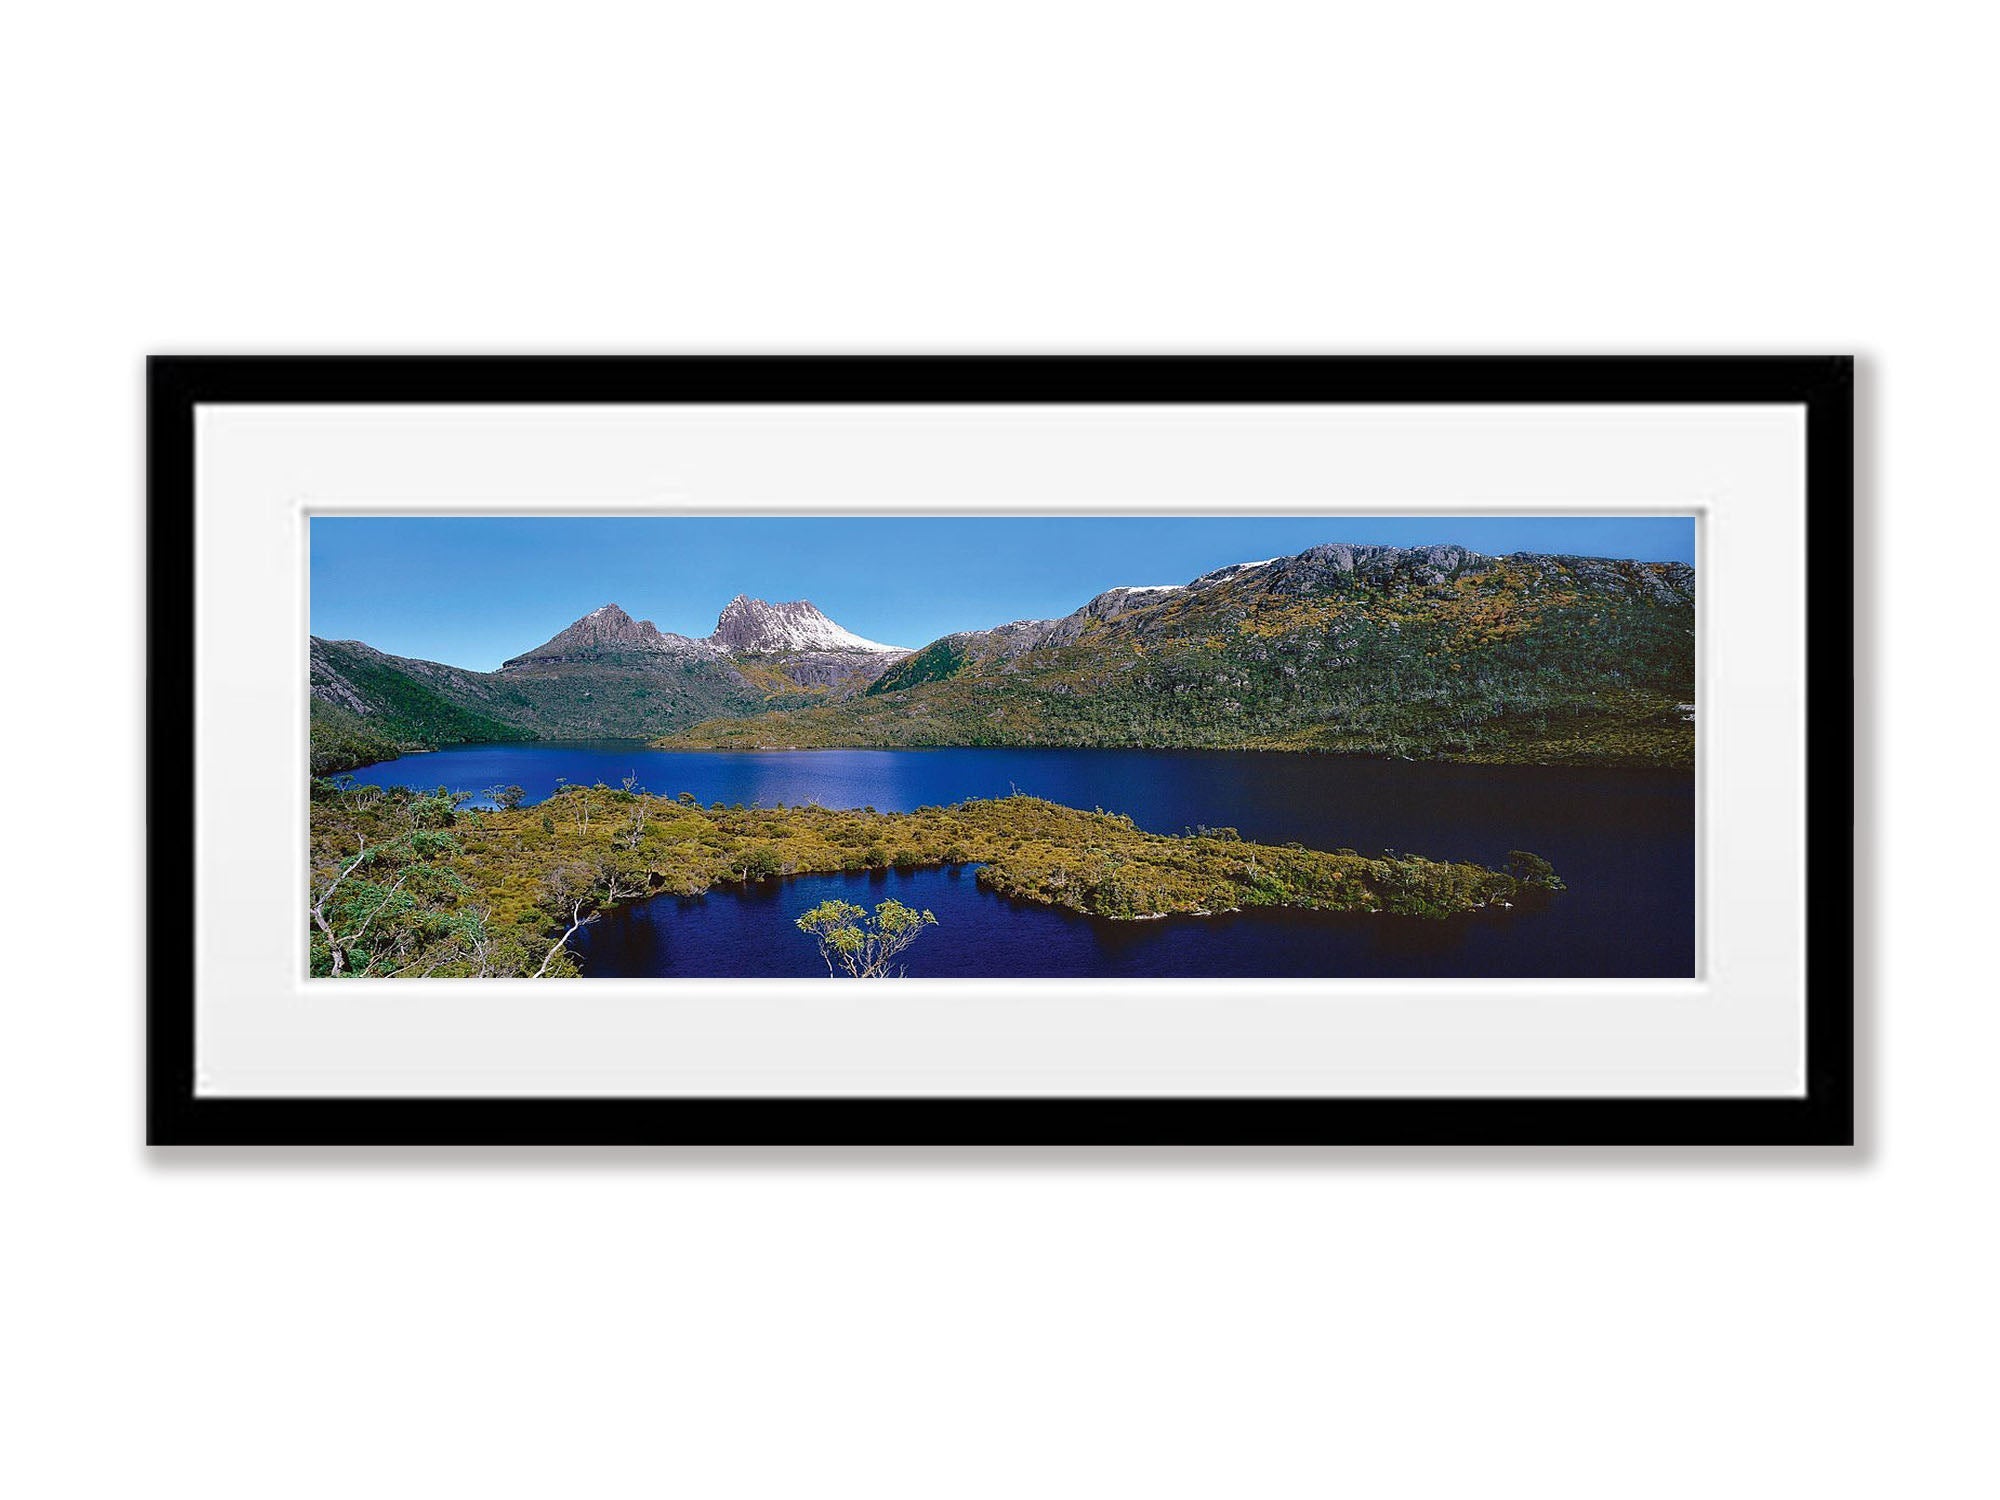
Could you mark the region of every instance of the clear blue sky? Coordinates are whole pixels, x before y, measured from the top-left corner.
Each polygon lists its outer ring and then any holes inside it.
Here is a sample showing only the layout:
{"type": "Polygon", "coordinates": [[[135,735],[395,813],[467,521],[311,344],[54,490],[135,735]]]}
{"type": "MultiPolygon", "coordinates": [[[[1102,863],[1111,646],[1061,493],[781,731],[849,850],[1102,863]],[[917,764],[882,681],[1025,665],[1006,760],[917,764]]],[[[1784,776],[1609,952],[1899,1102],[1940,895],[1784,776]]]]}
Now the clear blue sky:
{"type": "Polygon", "coordinates": [[[1060,616],[1110,586],[1181,583],[1228,563],[1293,554],[1320,543],[1461,544],[1486,553],[1533,551],[1694,562],[1692,518],[1385,518],[1249,517],[1048,517],[314,518],[311,528],[311,629],[322,638],[359,639],[388,652],[485,670],[532,647],[598,606],[612,602],[670,632],[706,636],[723,606],[739,592],[773,602],[808,598],[841,625],[867,638],[915,648],[948,633],[1023,618],[1060,616]]]}

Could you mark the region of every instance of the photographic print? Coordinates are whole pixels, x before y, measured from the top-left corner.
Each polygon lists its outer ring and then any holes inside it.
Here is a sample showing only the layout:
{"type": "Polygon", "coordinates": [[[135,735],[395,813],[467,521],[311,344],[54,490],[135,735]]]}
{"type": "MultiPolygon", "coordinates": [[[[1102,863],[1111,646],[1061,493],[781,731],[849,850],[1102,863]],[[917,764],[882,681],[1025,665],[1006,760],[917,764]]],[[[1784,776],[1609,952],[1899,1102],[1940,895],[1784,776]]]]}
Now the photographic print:
{"type": "Polygon", "coordinates": [[[150,366],[149,1137],[158,1142],[937,1144],[1836,1142],[1851,1139],[1851,363],[1842,359],[720,358],[158,359],[150,366]]]}
{"type": "Polygon", "coordinates": [[[311,524],[309,973],[318,978],[1682,977],[1695,973],[1696,568],[1693,517],[795,517],[316,517],[311,524]]]}

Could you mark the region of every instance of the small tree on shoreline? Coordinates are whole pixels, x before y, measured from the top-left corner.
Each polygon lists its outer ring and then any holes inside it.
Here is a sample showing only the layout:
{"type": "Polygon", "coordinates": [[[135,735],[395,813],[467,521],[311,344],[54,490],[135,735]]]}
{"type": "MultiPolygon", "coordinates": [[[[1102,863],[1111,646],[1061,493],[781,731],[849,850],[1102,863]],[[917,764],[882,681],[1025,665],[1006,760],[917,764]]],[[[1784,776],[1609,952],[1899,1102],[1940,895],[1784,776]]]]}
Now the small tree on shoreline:
{"type": "Polygon", "coordinates": [[[871,917],[863,907],[838,900],[827,900],[795,919],[798,928],[815,939],[829,977],[879,978],[902,977],[904,971],[896,961],[936,919],[931,910],[916,911],[891,898],[877,905],[871,917]]]}

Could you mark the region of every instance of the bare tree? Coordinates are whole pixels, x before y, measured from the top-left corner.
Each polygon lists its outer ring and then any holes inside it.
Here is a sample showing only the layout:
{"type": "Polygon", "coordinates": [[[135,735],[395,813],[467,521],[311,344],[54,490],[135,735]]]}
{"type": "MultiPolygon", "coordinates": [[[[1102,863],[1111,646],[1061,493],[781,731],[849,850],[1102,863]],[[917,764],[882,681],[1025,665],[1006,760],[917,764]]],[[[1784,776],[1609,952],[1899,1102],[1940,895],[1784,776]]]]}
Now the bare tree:
{"type": "Polygon", "coordinates": [[[385,796],[370,788],[371,795],[357,799],[363,809],[378,815],[373,837],[357,817],[341,820],[355,841],[355,853],[335,855],[329,863],[316,851],[316,876],[326,883],[309,890],[309,921],[325,951],[328,976],[360,978],[429,973],[454,962],[493,963],[482,932],[476,954],[470,941],[487,920],[482,912],[475,920],[457,904],[467,890],[447,858],[460,847],[450,828],[464,793],[385,796]]]}
{"type": "MultiPolygon", "coordinates": [[[[378,917],[394,903],[409,877],[407,869],[361,911],[348,910],[342,913],[344,920],[337,924],[333,919],[332,899],[343,883],[383,850],[383,845],[371,851],[363,835],[359,852],[335,875],[314,901],[310,910],[312,918],[328,945],[332,977],[340,977],[349,969],[351,953],[378,917]]],[[[371,957],[354,972],[365,977],[377,967],[378,959],[371,957]]]]}
{"type": "Polygon", "coordinates": [[[583,927],[596,920],[597,912],[588,910],[583,900],[577,898],[568,903],[569,925],[545,955],[540,965],[530,977],[537,979],[547,976],[552,964],[565,953],[568,942],[583,927]]]}
{"type": "MultiPolygon", "coordinates": [[[[627,824],[617,840],[622,846],[630,850],[636,850],[642,842],[649,823],[650,813],[650,799],[642,794],[635,798],[627,824]]],[[[628,788],[633,778],[627,777],[628,788]]]]}
{"type": "Polygon", "coordinates": [[[553,871],[544,885],[544,904],[558,921],[566,924],[565,930],[550,948],[530,978],[546,978],[577,932],[597,919],[603,907],[641,895],[638,885],[627,886],[622,875],[606,861],[592,867],[572,862],[553,871]]]}

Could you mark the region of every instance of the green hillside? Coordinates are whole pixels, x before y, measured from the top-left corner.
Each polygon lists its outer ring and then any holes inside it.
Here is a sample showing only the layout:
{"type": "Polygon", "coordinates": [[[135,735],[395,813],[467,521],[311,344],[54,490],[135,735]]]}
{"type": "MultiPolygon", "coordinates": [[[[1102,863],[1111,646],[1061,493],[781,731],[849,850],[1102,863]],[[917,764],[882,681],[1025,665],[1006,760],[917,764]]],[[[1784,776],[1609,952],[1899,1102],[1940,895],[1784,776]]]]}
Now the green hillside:
{"type": "Polygon", "coordinates": [[[355,642],[328,642],[315,639],[311,644],[310,766],[315,776],[407,753],[455,744],[532,738],[529,731],[468,705],[477,695],[452,679],[477,676],[443,668],[420,675],[409,668],[435,664],[406,663],[355,642]]]}
{"type": "Polygon", "coordinates": [[[617,657],[483,673],[378,652],[362,643],[315,640],[311,642],[311,769],[317,776],[410,752],[476,742],[541,739],[644,738],[669,733],[719,714],[752,713],[768,702],[788,706],[813,701],[804,691],[773,699],[718,657],[663,655],[617,657]]]}
{"type": "Polygon", "coordinates": [[[1064,619],[945,637],[889,670],[863,694],[825,707],[714,719],[659,741],[677,747],[1030,745],[1286,749],[1487,761],[1692,766],[1694,738],[1695,580],[1687,565],[1521,554],[1495,559],[1454,547],[1408,548],[1325,546],[1288,559],[1224,569],[1180,588],[1110,591],[1064,619]]]}

